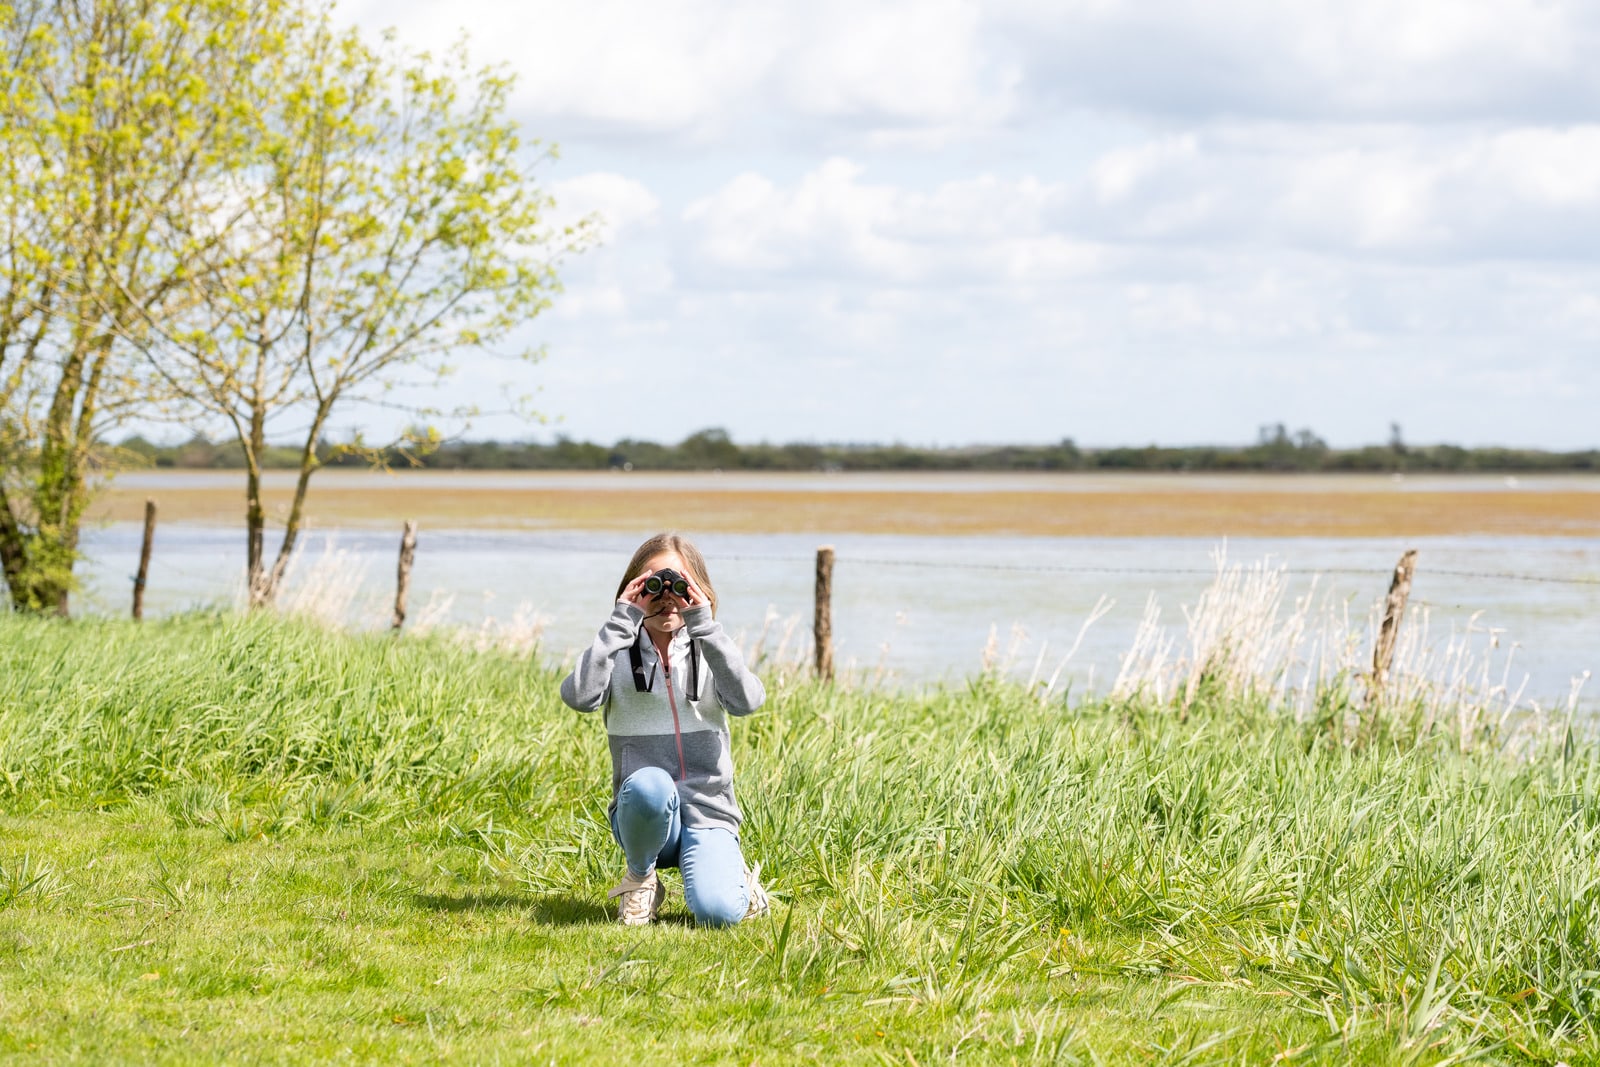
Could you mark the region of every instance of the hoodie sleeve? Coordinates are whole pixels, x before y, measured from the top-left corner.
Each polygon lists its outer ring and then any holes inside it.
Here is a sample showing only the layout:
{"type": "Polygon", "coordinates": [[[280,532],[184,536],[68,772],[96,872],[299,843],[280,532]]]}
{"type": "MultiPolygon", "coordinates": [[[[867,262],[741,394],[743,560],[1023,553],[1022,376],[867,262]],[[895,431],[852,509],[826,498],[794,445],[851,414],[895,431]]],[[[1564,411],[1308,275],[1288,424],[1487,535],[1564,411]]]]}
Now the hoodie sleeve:
{"type": "Polygon", "coordinates": [[[708,604],[684,610],[683,617],[690,637],[698,641],[712,676],[718,698],[725,710],[734,715],[746,715],[756,710],[764,703],[765,695],[764,685],[758,677],[748,669],[737,646],[714,617],[708,604]]]}
{"type": "Polygon", "coordinates": [[[603,703],[610,687],[616,656],[636,640],[644,615],[639,608],[631,604],[619,602],[606,622],[601,628],[593,644],[581,654],[573,671],[562,681],[560,689],[562,701],[577,711],[594,711],[603,703]]]}

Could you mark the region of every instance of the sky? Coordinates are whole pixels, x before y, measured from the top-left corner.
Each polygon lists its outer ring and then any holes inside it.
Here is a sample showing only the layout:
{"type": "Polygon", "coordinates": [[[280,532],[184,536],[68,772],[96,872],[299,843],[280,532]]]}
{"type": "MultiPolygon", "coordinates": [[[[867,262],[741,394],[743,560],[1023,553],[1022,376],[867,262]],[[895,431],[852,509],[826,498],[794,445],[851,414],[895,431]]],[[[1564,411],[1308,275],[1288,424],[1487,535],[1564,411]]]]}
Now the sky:
{"type": "Polygon", "coordinates": [[[379,0],[341,5],[342,17],[423,48],[465,37],[473,60],[506,65],[518,78],[511,110],[528,138],[559,145],[559,159],[537,167],[562,219],[594,216],[602,242],[561,266],[564,291],[514,338],[548,353],[534,368],[466,357],[443,397],[492,403],[502,390],[533,391],[544,425],[486,417],[467,437],[675,440],[717,426],[739,441],[890,442],[935,445],[1076,440],[1080,445],[1248,443],[1265,423],[1311,429],[1337,447],[1386,441],[1395,422],[1407,441],[1577,449],[1600,446],[1600,10],[1584,0],[1217,0],[1203,5],[1165,0],[810,0],[806,2],[379,0]]]}

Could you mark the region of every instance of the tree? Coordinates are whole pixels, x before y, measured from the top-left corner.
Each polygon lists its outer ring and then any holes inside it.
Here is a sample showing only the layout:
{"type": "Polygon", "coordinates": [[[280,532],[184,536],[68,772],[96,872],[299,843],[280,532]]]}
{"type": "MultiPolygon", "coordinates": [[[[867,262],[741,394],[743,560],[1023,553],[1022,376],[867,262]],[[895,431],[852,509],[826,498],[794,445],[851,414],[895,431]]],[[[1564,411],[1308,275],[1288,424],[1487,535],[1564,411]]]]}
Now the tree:
{"type": "Polygon", "coordinates": [[[723,428],[707,428],[690,435],[679,444],[677,450],[682,463],[696,469],[734,469],[741,466],[741,453],[739,447],[733,443],[723,428]]]}
{"type": "MultiPolygon", "coordinates": [[[[284,47],[256,69],[250,92],[258,103],[242,159],[219,183],[192,189],[181,247],[205,250],[184,281],[178,310],[145,320],[144,347],[160,380],[202,415],[227,424],[245,456],[248,589],[253,607],[273,601],[297,542],[311,478],[320,464],[317,448],[336,409],[359,403],[388,403],[409,372],[427,382],[449,372],[447,357],[458,350],[491,346],[544,308],[557,286],[555,263],[588,241],[584,224],[552,231],[546,219],[552,200],[533,182],[514,123],[504,115],[511,81],[499,71],[472,71],[460,46],[441,59],[366,44],[357,31],[336,32],[324,8],[297,9],[284,47]],[[281,542],[269,565],[261,477],[263,452],[285,423],[292,423],[301,459],[281,542]]],[[[452,414],[421,406],[410,410],[426,419],[452,414]]],[[[349,446],[378,455],[384,449],[359,442],[349,446]]],[[[438,433],[430,429],[419,435],[424,448],[438,433]]]]}
{"type": "Polygon", "coordinates": [[[0,228],[0,258],[6,286],[0,297],[0,568],[14,607],[67,614],[83,516],[104,461],[103,432],[131,413],[161,402],[126,341],[153,320],[186,274],[194,251],[171,241],[173,204],[228,164],[238,119],[249,111],[248,71],[274,47],[277,0],[0,0],[0,228]]]}

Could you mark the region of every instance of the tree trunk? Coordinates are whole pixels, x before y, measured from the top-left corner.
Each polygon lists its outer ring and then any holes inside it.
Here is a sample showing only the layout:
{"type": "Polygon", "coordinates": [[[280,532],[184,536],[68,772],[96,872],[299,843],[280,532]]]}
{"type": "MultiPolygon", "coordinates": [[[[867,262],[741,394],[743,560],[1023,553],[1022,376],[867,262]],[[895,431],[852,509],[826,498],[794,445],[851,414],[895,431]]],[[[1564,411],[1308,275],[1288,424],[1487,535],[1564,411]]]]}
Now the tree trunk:
{"type": "Polygon", "coordinates": [[[262,496],[262,476],[260,460],[264,447],[264,413],[257,405],[252,411],[249,440],[241,442],[246,459],[247,519],[247,576],[248,604],[252,610],[264,607],[270,602],[273,590],[268,587],[264,571],[264,533],[266,513],[262,496]]]}
{"type": "Polygon", "coordinates": [[[15,516],[10,500],[0,484],[0,572],[4,577],[8,593],[14,606],[20,609],[23,605],[18,601],[20,583],[26,568],[27,557],[24,536],[15,516]]]}
{"type": "Polygon", "coordinates": [[[264,537],[265,511],[261,497],[261,480],[259,471],[253,468],[247,469],[247,578],[248,602],[251,609],[263,607],[270,601],[269,592],[265,584],[264,565],[264,537]]]}
{"type": "Polygon", "coordinates": [[[38,537],[24,537],[18,542],[6,537],[0,537],[0,552],[12,607],[19,612],[41,612],[66,617],[70,608],[70,569],[58,562],[61,556],[60,548],[38,537]]]}
{"type": "MultiPolygon", "coordinates": [[[[45,419],[39,457],[39,472],[31,498],[37,524],[32,536],[24,536],[25,563],[12,586],[13,602],[26,609],[68,616],[82,521],[89,500],[88,465],[101,391],[124,306],[119,298],[105,314],[87,295],[79,300],[78,320],[72,328],[70,345],[45,419]]],[[[84,271],[90,287],[100,278],[93,267],[84,271]]]]}
{"type": "Polygon", "coordinates": [[[74,542],[79,466],[74,460],[73,415],[84,382],[83,373],[89,348],[79,326],[77,342],[67,356],[45,422],[39,457],[39,471],[32,496],[37,525],[34,535],[28,538],[27,566],[20,578],[20,589],[13,589],[14,599],[20,593],[20,604],[25,610],[48,611],[65,617],[69,610],[68,586],[72,566],[70,542],[74,542]],[[56,573],[64,566],[65,574],[56,573]]]}
{"type": "Polygon", "coordinates": [[[34,612],[52,609],[59,613],[64,609],[64,591],[51,588],[39,581],[40,538],[26,531],[17,517],[10,500],[0,486],[0,570],[3,574],[12,606],[18,612],[34,612]]]}
{"type": "Polygon", "coordinates": [[[145,506],[145,517],[139,565],[135,579],[132,609],[132,616],[135,621],[142,621],[144,602],[149,566],[152,554],[154,533],[156,522],[157,507],[154,499],[147,499],[145,506]]]}
{"type": "Polygon", "coordinates": [[[283,539],[271,569],[262,580],[261,606],[268,605],[275,599],[296,546],[304,513],[304,502],[308,491],[310,478],[319,465],[316,453],[316,445],[319,440],[332,403],[325,399],[314,418],[302,451],[300,467],[290,508],[285,524],[283,539]]]}
{"type": "Polygon", "coordinates": [[[237,419],[234,420],[235,431],[239,434],[247,468],[247,584],[250,609],[263,608],[267,602],[264,580],[264,543],[265,509],[262,499],[261,461],[265,448],[266,342],[263,325],[259,320],[256,324],[256,363],[253,388],[248,395],[250,419],[248,433],[244,432],[237,419]]]}

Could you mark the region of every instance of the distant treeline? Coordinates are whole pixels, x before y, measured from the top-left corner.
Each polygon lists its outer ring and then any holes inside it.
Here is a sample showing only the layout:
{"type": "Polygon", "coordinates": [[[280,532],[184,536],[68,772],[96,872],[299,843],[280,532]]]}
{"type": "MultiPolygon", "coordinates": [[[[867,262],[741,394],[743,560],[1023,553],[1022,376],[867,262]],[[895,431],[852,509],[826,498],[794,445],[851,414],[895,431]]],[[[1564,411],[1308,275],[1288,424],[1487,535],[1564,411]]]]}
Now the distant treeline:
{"type": "MultiPolygon", "coordinates": [[[[1571,452],[1502,448],[1467,448],[1445,444],[1415,446],[1404,444],[1396,427],[1387,444],[1344,449],[1332,448],[1308,429],[1292,434],[1281,424],[1263,427],[1255,444],[1240,446],[1132,447],[1084,448],[1068,438],[1055,444],[940,447],[870,444],[735,444],[722,429],[702,430],[673,445],[624,438],[609,446],[560,437],[554,442],[449,441],[424,454],[390,450],[382,455],[392,466],[452,470],[600,470],[893,471],[1157,471],[1266,472],[1600,472],[1600,449],[1571,452]]],[[[198,469],[239,468],[244,464],[236,443],[216,443],[198,435],[183,444],[162,446],[135,436],[121,443],[124,449],[157,467],[198,469]]],[[[333,442],[323,442],[319,453],[329,466],[365,466],[371,456],[352,453],[333,442]]],[[[270,468],[296,468],[298,449],[270,449],[263,461],[270,468]]]]}

